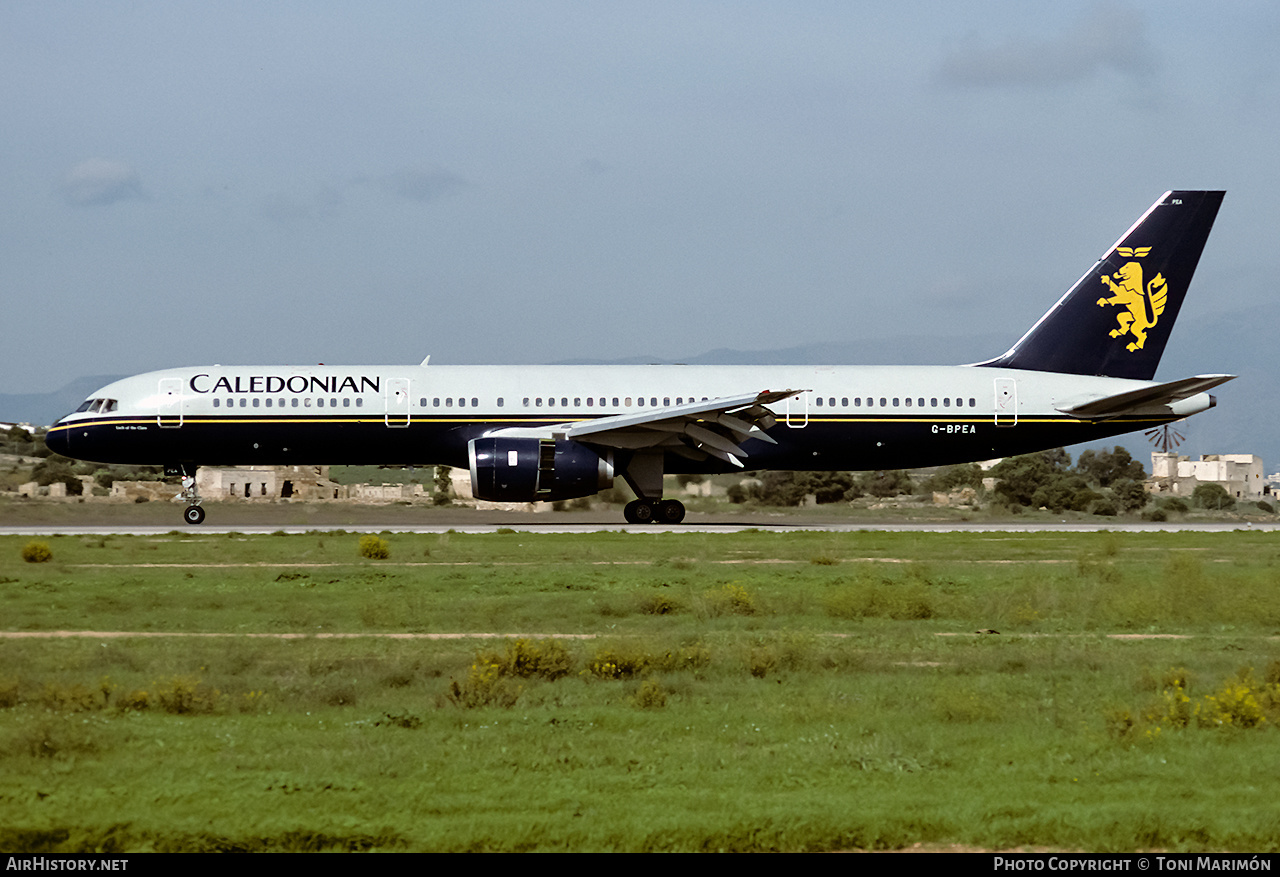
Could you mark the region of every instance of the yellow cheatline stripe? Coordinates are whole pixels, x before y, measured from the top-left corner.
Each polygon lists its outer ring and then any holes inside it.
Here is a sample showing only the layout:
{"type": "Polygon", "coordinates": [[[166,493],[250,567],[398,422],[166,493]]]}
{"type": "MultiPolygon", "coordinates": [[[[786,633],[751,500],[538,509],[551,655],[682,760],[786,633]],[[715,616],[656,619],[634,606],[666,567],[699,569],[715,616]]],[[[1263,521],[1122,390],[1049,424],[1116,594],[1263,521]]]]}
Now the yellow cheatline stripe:
{"type": "MultiPolygon", "coordinates": [[[[221,418],[196,415],[181,417],[182,425],[193,424],[373,424],[386,423],[388,417],[394,422],[404,417],[410,425],[415,423],[450,424],[481,423],[487,424],[502,423],[545,425],[564,423],[589,422],[595,418],[534,418],[507,416],[470,419],[462,416],[448,417],[434,417],[391,414],[359,417],[282,417],[273,415],[221,418]]],[[[993,416],[923,417],[916,415],[878,417],[809,417],[797,424],[862,424],[881,423],[929,425],[954,424],[995,425],[993,416]]],[[[1118,416],[1103,422],[1064,416],[1019,416],[1016,423],[1096,425],[1101,422],[1142,424],[1169,422],[1166,418],[1147,416],[1118,416]]],[[[55,425],[48,432],[94,426],[135,425],[158,425],[160,420],[177,421],[177,417],[147,417],[138,419],[87,420],[55,425]]],[[[778,424],[788,425],[784,417],[778,424]]]]}

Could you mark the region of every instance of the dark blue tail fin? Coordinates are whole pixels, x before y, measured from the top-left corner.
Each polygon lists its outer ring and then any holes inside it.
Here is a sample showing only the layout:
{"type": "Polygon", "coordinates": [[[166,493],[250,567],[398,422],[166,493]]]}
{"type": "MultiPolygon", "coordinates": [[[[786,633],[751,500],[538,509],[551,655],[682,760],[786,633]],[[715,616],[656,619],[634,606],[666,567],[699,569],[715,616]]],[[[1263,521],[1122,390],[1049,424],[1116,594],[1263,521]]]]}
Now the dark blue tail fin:
{"type": "Polygon", "coordinates": [[[984,366],[1152,380],[1225,193],[1221,191],[1171,191],[1162,196],[1107,252],[1012,348],[1000,357],[977,365],[984,366]]]}

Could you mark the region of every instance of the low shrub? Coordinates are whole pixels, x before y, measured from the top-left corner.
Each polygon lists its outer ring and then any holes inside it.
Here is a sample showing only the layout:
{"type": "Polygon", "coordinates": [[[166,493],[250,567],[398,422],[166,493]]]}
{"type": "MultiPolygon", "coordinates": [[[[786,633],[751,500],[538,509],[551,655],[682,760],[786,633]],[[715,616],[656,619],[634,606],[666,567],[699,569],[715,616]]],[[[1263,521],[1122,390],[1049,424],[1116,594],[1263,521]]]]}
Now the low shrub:
{"type": "Polygon", "coordinates": [[[1108,732],[1117,738],[1126,739],[1140,735],[1149,740],[1156,740],[1166,731],[1182,731],[1195,727],[1204,729],[1221,728],[1253,729],[1280,722],[1280,680],[1271,680],[1273,675],[1280,676],[1273,663],[1263,681],[1258,681],[1251,668],[1244,668],[1228,679],[1212,694],[1194,700],[1189,693],[1189,674],[1185,668],[1173,668],[1162,675],[1160,692],[1136,718],[1129,709],[1114,709],[1104,714],[1108,732]]]}
{"type": "Polygon", "coordinates": [[[0,676],[0,708],[10,708],[16,706],[20,701],[20,684],[17,677],[7,676],[0,676]]]}
{"type": "Polygon", "coordinates": [[[661,684],[654,680],[644,680],[632,699],[632,703],[639,709],[654,709],[666,707],[667,695],[661,684]]]}
{"type": "MultiPolygon", "coordinates": [[[[163,711],[171,714],[182,715],[215,712],[222,702],[222,694],[219,690],[209,687],[196,677],[175,675],[169,679],[156,682],[153,686],[154,692],[154,701],[163,711]]],[[[148,703],[152,699],[148,695],[148,703]]]]}
{"type": "Polygon", "coordinates": [[[525,678],[540,677],[552,681],[573,673],[574,661],[564,643],[554,639],[536,640],[518,638],[507,641],[503,652],[485,652],[477,655],[477,664],[496,666],[501,676],[525,678]]]}
{"type": "Polygon", "coordinates": [[[643,614],[656,615],[665,615],[674,614],[683,610],[685,606],[677,600],[661,593],[653,593],[641,598],[639,608],[643,614]]]}
{"type": "Polygon", "coordinates": [[[651,659],[644,651],[623,646],[606,646],[598,648],[586,671],[601,679],[626,679],[642,674],[650,667],[651,659]]]}
{"type": "Polygon", "coordinates": [[[102,709],[105,705],[105,700],[102,692],[80,683],[65,684],[60,682],[48,682],[42,688],[38,699],[46,709],[56,712],[82,712],[102,709]]]}
{"type": "Polygon", "coordinates": [[[760,609],[753,594],[740,584],[725,584],[722,588],[705,592],[705,604],[709,615],[713,617],[729,614],[749,616],[760,614],[760,609]]]}
{"type": "Polygon", "coordinates": [[[367,534],[359,539],[359,550],[360,556],[371,559],[388,559],[390,552],[389,543],[375,534],[367,534]]]}
{"type": "Polygon", "coordinates": [[[493,706],[509,708],[515,704],[522,692],[522,687],[514,684],[503,674],[501,665],[493,663],[483,663],[478,660],[471,665],[465,679],[461,682],[452,679],[446,697],[450,703],[461,708],[473,708],[493,706]]]}
{"type": "Polygon", "coordinates": [[[48,543],[33,540],[27,543],[23,548],[21,554],[23,561],[30,563],[43,563],[52,560],[53,555],[48,543]]]}
{"type": "Polygon", "coordinates": [[[868,578],[854,581],[829,594],[823,604],[828,615],[839,618],[855,619],[864,618],[889,618],[895,620],[923,620],[935,617],[937,613],[932,597],[927,589],[919,582],[896,582],[886,579],[877,580],[868,578]]]}

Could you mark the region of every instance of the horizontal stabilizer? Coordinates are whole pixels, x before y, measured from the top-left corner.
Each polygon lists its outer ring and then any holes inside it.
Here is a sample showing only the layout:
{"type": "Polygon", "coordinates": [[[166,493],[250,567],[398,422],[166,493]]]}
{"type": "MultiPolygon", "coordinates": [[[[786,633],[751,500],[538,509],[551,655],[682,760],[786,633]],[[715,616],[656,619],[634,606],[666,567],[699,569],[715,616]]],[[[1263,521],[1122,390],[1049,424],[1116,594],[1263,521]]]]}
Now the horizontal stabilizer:
{"type": "Polygon", "coordinates": [[[1157,406],[1173,406],[1177,403],[1203,393],[1236,377],[1232,375],[1201,375],[1175,381],[1153,385],[1139,389],[1109,396],[1070,400],[1056,409],[1063,413],[1081,419],[1105,419],[1157,406]]]}

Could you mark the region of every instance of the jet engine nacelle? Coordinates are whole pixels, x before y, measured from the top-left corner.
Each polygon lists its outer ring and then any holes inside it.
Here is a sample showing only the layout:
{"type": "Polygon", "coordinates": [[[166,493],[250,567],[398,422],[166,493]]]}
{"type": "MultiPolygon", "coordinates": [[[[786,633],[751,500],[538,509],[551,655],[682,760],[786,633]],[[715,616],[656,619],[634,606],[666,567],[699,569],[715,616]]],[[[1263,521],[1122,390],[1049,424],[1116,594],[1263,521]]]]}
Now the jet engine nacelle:
{"type": "Polygon", "coordinates": [[[486,437],[469,441],[469,453],[472,494],[477,499],[500,502],[552,501],[589,496],[612,486],[615,473],[612,452],[606,450],[602,455],[577,442],[565,440],[541,440],[536,438],[486,437]]]}

